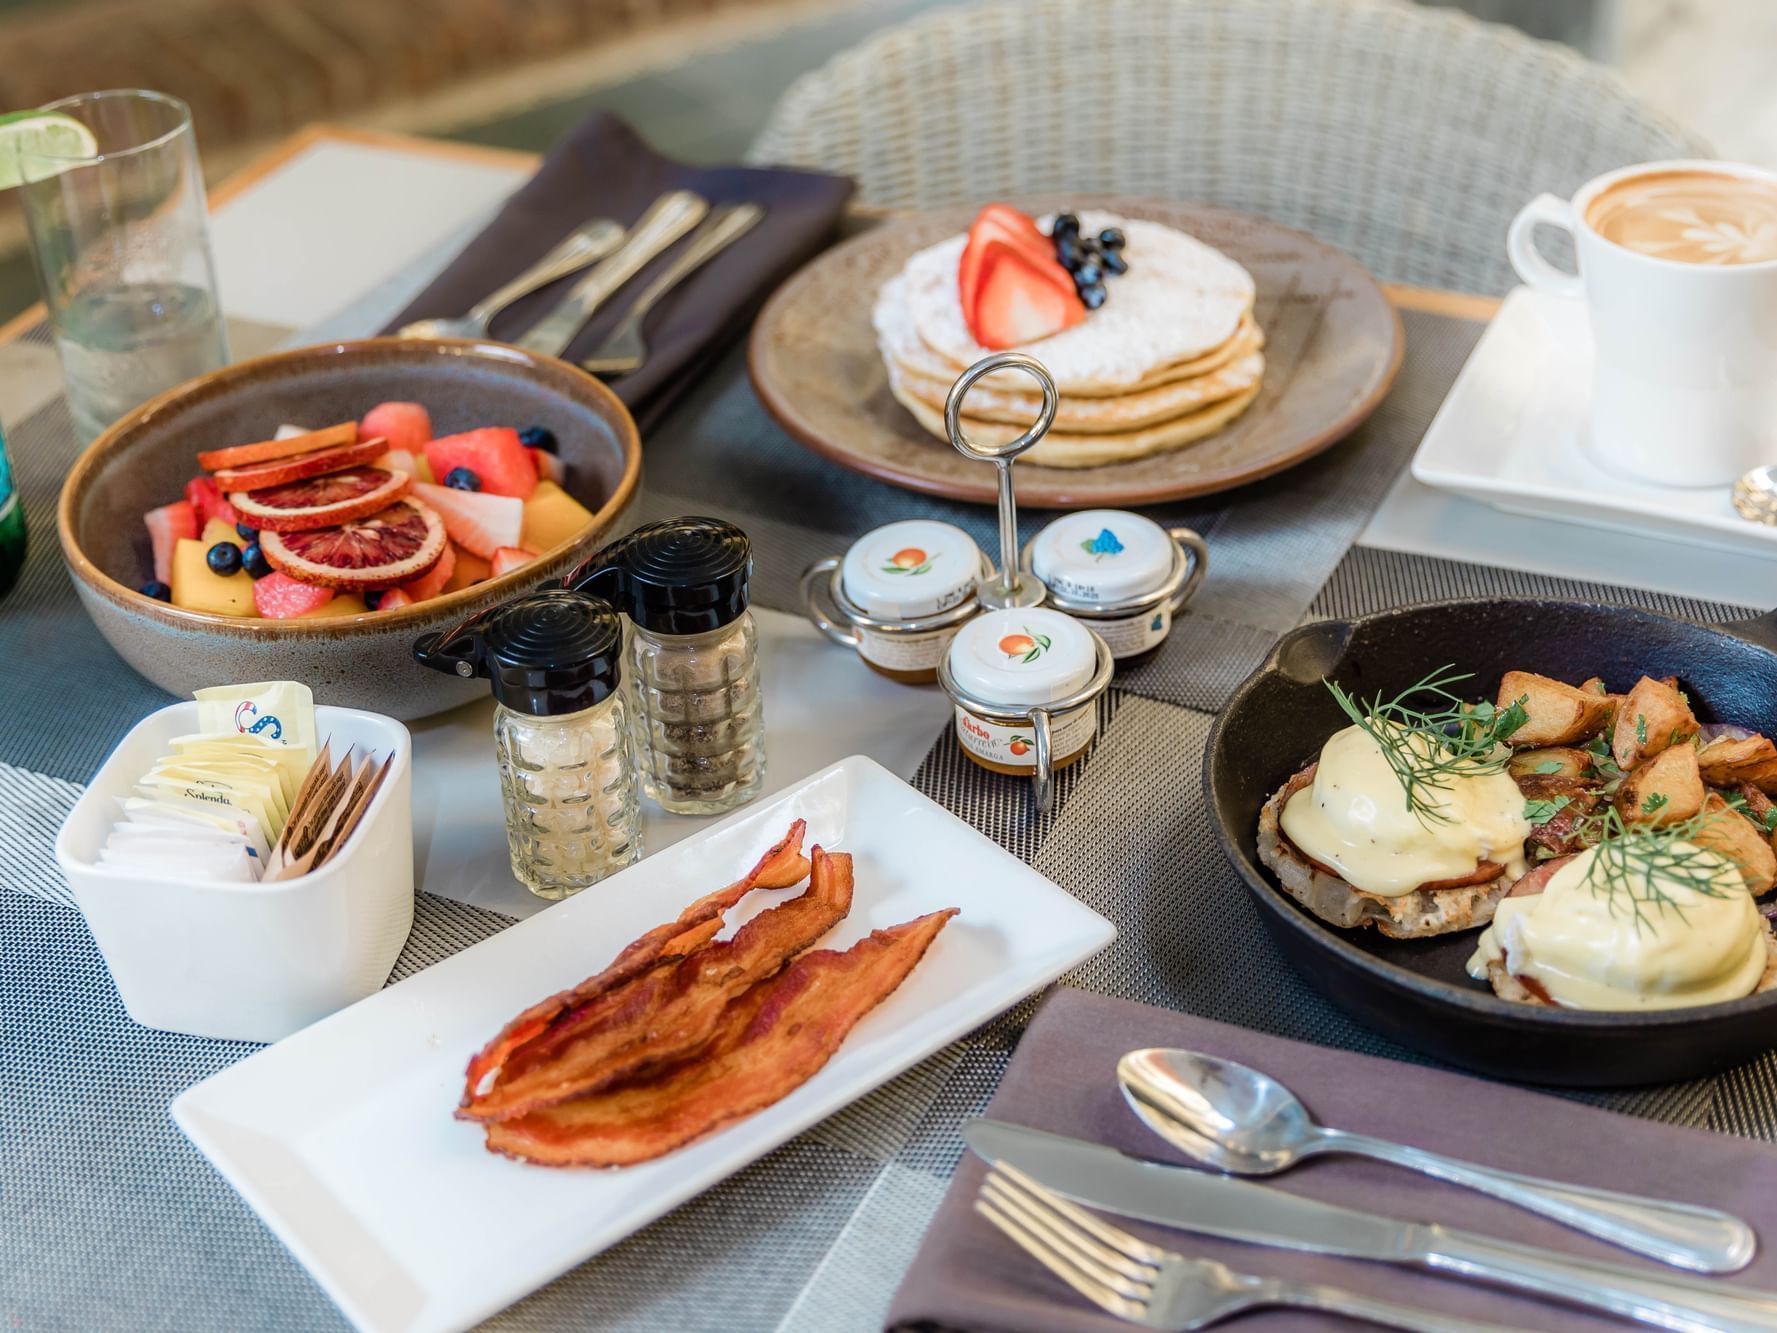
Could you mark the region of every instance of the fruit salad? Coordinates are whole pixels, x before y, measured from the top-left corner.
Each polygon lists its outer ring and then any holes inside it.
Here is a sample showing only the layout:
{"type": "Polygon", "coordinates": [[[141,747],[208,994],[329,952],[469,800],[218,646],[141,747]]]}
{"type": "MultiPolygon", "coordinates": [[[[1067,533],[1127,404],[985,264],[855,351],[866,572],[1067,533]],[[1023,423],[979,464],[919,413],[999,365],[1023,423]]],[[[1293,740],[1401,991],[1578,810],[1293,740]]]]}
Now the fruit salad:
{"type": "Polygon", "coordinates": [[[187,484],[184,497],[145,514],[152,553],[152,577],[139,591],[185,609],[236,616],[287,619],[352,616],[407,606],[510,572],[586,529],[595,516],[563,488],[565,473],[554,435],[545,427],[487,427],[434,438],[428,413],[418,402],[384,402],[362,418],[315,430],[285,425],[269,440],[200,452],[196,461],[205,471],[187,484]]]}

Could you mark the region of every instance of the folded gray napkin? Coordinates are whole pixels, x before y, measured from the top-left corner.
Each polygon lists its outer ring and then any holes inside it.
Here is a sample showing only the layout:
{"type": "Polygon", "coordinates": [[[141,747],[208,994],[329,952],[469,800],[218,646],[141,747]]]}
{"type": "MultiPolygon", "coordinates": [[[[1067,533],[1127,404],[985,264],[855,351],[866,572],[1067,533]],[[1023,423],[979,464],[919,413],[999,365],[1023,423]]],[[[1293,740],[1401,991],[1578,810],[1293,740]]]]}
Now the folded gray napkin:
{"type": "MultiPolygon", "coordinates": [[[[1751,1141],[1622,1116],[1577,1102],[1466,1076],[1290,1041],[1157,1008],[1065,989],[1051,994],[1026,1032],[986,1115],[992,1118],[1084,1138],[1158,1160],[1186,1161],[1138,1122],[1117,1091],[1114,1068],[1123,1051],[1150,1046],[1183,1046],[1239,1061],[1284,1080],[1322,1122],[1525,1173],[1726,1209],[1748,1220],[1760,1234],[1761,1251],[1747,1271],[1722,1280],[1777,1291],[1777,1148],[1751,1141]]],[[[968,1151],[890,1308],[890,1328],[1055,1333],[1132,1328],[1096,1310],[971,1210],[986,1168],[968,1151]]],[[[1216,1240],[1112,1216],[1117,1225],[1177,1252],[1220,1260],[1239,1271],[1329,1284],[1425,1309],[1525,1329],[1621,1329],[1625,1325],[1481,1286],[1390,1266],[1216,1240]]],[[[1270,1187],[1402,1219],[1436,1222],[1561,1252],[1618,1260],[1654,1275],[1673,1271],[1499,1202],[1397,1168],[1352,1158],[1326,1156],[1264,1181],[1270,1187]]],[[[1315,1313],[1264,1309],[1239,1320],[1241,1330],[1322,1330],[1334,1321],[1315,1313]]]]}

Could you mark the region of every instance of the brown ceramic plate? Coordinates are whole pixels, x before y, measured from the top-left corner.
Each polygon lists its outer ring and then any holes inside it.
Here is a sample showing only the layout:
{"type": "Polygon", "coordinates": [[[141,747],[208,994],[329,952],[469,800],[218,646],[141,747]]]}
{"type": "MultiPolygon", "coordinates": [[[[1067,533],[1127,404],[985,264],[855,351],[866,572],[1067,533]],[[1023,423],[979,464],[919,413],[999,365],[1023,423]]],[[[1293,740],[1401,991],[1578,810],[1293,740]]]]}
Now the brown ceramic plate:
{"type": "MultiPolygon", "coordinates": [[[[1015,469],[1019,500],[1036,508],[1077,508],[1150,504],[1234,488],[1298,464],[1346,436],[1379,404],[1399,368],[1403,339],[1398,316],[1373,278],[1351,258],[1299,232],[1259,218],[1179,202],[1111,196],[1049,197],[1019,201],[1033,215],[1059,208],[1104,209],[1179,227],[1247,267],[1257,286],[1255,314],[1267,337],[1265,379],[1253,404],[1226,429],[1177,451],[1093,469],[1071,470],[1022,465],[1015,469]]],[[[891,396],[869,317],[878,290],[916,250],[967,229],[977,210],[961,208],[897,217],[830,250],[802,269],[775,293],[754,325],[749,348],[749,372],[763,404],[796,440],[839,464],[899,486],[960,500],[989,503],[995,499],[994,469],[967,459],[922,429],[891,396]]]]}
{"type": "Polygon", "coordinates": [[[424,632],[440,630],[567,572],[612,530],[640,484],[640,444],[631,415],[608,388],[574,366],[497,343],[380,339],[319,345],[244,361],[179,386],[123,416],[77,459],[60,493],[57,532],[79,596],[105,638],[132,667],[174,695],[221,683],[290,678],[310,684],[320,702],[416,719],[486,694],[486,686],[425,669],[412,660],[411,645],[424,632]],[[438,436],[486,425],[544,425],[555,433],[567,472],[566,488],[595,515],[587,530],[507,574],[402,609],[318,620],[266,620],[184,610],[142,595],[136,588],[151,575],[144,512],[181,497],[186,480],[199,473],[196,452],[268,437],[284,421],[317,427],[359,417],[380,401],[416,400],[427,407],[438,436]]]}

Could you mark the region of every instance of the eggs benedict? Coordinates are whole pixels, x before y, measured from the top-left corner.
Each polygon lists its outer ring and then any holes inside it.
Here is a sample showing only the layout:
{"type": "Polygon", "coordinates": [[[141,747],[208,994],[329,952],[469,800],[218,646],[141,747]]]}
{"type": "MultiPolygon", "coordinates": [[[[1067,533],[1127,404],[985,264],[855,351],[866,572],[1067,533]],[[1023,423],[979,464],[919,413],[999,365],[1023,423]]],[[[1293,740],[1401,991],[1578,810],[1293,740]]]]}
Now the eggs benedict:
{"type": "Polygon", "coordinates": [[[1664,830],[1618,824],[1611,837],[1585,851],[1538,867],[1500,903],[1467,968],[1472,977],[1489,982],[1503,999],[1589,1010],[1658,1010],[1722,1002],[1777,986],[1777,942],[1758,910],[1740,867],[1729,856],[1690,840],[1691,829],[1664,830]]]}
{"type": "Polygon", "coordinates": [[[1485,923],[1511,884],[1526,872],[1525,843],[1532,831],[1523,794],[1506,769],[1506,751],[1489,743],[1452,748],[1435,728],[1410,728],[1385,716],[1373,716],[1336,732],[1323,746],[1316,761],[1289,781],[1261,812],[1258,851],[1291,894],[1321,918],[1340,926],[1374,925],[1388,935],[1402,937],[1437,934],[1485,923]]]}

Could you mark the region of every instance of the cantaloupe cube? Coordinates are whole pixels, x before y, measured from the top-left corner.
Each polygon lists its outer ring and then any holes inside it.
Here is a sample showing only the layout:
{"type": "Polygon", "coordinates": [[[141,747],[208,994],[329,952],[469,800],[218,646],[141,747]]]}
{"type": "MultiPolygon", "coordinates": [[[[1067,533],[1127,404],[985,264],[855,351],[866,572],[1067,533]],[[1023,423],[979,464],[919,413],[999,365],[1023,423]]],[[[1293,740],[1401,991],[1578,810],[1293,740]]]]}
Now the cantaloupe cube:
{"type": "Polygon", "coordinates": [[[231,542],[239,547],[244,547],[245,539],[241,537],[234,525],[219,518],[211,518],[204,526],[199,538],[206,549],[222,541],[231,542]]]}
{"type": "Polygon", "coordinates": [[[308,619],[329,618],[369,614],[369,608],[360,596],[352,594],[340,594],[322,606],[297,618],[308,619]]]}
{"type": "Polygon", "coordinates": [[[215,574],[207,565],[206,553],[212,543],[201,539],[179,539],[173,554],[170,583],[172,604],[182,608],[227,615],[256,616],[252,578],[243,571],[226,577],[215,574]]]}
{"type": "Polygon", "coordinates": [[[450,578],[445,582],[442,591],[447,593],[461,589],[488,578],[491,572],[490,561],[459,546],[456,551],[456,561],[450,578]]]}
{"type": "Polygon", "coordinates": [[[593,520],[593,513],[552,481],[541,479],[525,503],[521,533],[521,545],[538,553],[546,552],[561,543],[581,534],[593,520]]]}

